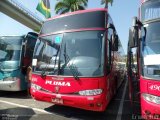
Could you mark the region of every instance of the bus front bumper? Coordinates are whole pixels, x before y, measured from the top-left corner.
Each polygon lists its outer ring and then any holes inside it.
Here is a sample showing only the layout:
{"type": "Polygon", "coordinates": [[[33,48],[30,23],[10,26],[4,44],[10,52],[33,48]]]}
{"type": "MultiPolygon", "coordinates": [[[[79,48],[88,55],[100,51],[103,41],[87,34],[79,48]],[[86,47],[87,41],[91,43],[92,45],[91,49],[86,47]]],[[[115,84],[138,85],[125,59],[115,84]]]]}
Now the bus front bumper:
{"type": "Polygon", "coordinates": [[[158,104],[151,102],[147,100],[141,95],[141,113],[143,118],[146,119],[153,119],[160,120],[160,104],[158,104]]]}
{"type": "Polygon", "coordinates": [[[20,91],[20,80],[18,79],[14,81],[2,81],[1,79],[0,84],[0,90],[5,91],[20,91]]]}
{"type": "Polygon", "coordinates": [[[36,90],[32,88],[31,89],[31,94],[33,98],[37,100],[42,101],[50,102],[50,103],[62,105],[67,106],[83,109],[88,110],[95,111],[99,111],[101,112],[105,110],[106,106],[104,98],[101,96],[103,95],[91,96],[86,97],[88,96],[71,95],[67,94],[58,94],[46,92],[38,90],[36,90]]]}

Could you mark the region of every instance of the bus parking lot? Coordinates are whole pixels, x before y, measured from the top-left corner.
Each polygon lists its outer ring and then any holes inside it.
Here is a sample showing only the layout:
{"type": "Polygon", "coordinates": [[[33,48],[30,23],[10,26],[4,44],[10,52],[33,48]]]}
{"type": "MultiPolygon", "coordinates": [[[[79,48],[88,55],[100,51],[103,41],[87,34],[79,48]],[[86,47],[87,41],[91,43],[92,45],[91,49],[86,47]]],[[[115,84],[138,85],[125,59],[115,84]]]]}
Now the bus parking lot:
{"type": "Polygon", "coordinates": [[[25,0],[0,0],[0,16],[1,20],[0,39],[0,120],[140,120],[144,119],[149,120],[160,120],[160,47],[160,0],[140,0],[125,2],[125,6],[118,1],[111,0],[100,0],[100,5],[90,0],[56,0],[36,0],[32,2],[25,0]],[[132,16],[132,23],[130,20],[132,16]]]}
{"type": "Polygon", "coordinates": [[[26,91],[18,92],[8,92],[0,91],[0,114],[1,120],[22,120],[20,119],[27,120],[45,120],[43,119],[50,120],[80,120],[130,120],[141,119],[139,115],[132,115],[131,113],[130,102],[128,96],[128,88],[127,81],[124,81],[118,90],[118,91],[115,97],[111,101],[109,105],[104,113],[93,112],[91,111],[87,111],[80,109],[70,107],[54,105],[50,103],[43,102],[37,101],[27,96],[26,91]]]}

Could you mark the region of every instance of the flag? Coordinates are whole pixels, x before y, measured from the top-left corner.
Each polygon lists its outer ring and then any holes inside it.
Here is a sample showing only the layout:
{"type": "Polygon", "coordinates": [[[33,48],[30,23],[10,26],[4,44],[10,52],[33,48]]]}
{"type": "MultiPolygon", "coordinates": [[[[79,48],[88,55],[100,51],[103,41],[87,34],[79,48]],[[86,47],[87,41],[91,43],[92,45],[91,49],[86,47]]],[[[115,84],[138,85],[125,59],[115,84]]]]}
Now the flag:
{"type": "Polygon", "coordinates": [[[38,6],[37,4],[37,8],[36,9],[46,17],[44,18],[50,18],[51,17],[50,6],[49,0],[40,0],[38,6]]]}

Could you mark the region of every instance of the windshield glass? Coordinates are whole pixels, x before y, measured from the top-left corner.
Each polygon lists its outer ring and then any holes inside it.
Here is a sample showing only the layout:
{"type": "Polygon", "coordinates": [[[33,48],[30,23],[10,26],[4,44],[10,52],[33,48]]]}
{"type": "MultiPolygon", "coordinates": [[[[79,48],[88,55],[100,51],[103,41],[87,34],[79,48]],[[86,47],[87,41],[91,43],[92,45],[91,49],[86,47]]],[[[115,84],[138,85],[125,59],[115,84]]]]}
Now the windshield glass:
{"type": "Polygon", "coordinates": [[[143,49],[144,56],[147,55],[156,54],[160,54],[160,36],[159,31],[160,33],[160,22],[157,22],[148,24],[145,25],[147,30],[146,38],[144,42],[144,51],[143,49]]]}
{"type": "Polygon", "coordinates": [[[55,71],[59,70],[58,69],[58,61],[59,57],[60,45],[62,41],[62,38],[63,34],[55,34],[57,35],[52,35],[44,37],[40,37],[37,41],[34,52],[33,59],[34,57],[33,62],[36,60],[36,66],[33,70],[36,72],[41,73],[43,71],[47,72],[51,72],[50,74],[54,72],[54,73],[56,73],[55,71]]]}
{"type": "Polygon", "coordinates": [[[39,38],[39,39],[36,46],[34,56],[34,60],[36,60],[36,67],[34,68],[34,72],[38,72],[39,73],[44,70],[46,74],[53,75],[58,74],[60,75],[71,76],[74,74],[71,72],[76,72],[77,76],[90,76],[88,77],[95,76],[102,76],[103,74],[103,53],[104,31],[85,31],[81,32],[77,32],[60,34],[43,37],[39,38]]]}
{"type": "Polygon", "coordinates": [[[160,18],[160,6],[159,8],[160,4],[160,0],[150,0],[143,3],[145,4],[142,4],[141,13],[141,19],[142,21],[146,21],[155,19],[160,18]]]}
{"type": "Polygon", "coordinates": [[[22,43],[23,37],[10,36],[6,36],[4,37],[0,37],[0,70],[6,71],[11,70],[17,69],[19,65],[20,56],[20,52],[22,47],[22,43]]]}
{"type": "Polygon", "coordinates": [[[153,23],[145,24],[146,30],[147,30],[146,35],[146,39],[144,40],[142,40],[142,49],[144,65],[144,70],[143,74],[147,77],[151,78],[160,79],[160,34],[159,35],[160,29],[160,22],[155,22],[153,23]],[[159,72],[157,72],[158,70],[159,72]]]}
{"type": "Polygon", "coordinates": [[[0,37],[0,59],[1,63],[3,61],[10,61],[10,60],[14,61],[18,61],[20,58],[20,54],[22,42],[22,37],[19,37],[10,36],[6,37],[0,37]]]}

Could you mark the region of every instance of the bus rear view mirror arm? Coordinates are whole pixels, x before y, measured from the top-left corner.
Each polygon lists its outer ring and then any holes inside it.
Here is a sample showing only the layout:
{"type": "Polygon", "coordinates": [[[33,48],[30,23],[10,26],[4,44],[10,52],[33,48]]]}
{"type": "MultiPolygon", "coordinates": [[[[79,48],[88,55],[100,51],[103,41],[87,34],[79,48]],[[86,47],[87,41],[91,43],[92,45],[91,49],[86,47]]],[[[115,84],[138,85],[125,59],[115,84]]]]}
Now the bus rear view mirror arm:
{"type": "Polygon", "coordinates": [[[113,28],[114,33],[116,31],[115,26],[113,24],[109,23],[108,25],[107,23],[107,29],[111,28],[112,30],[113,28]]]}

